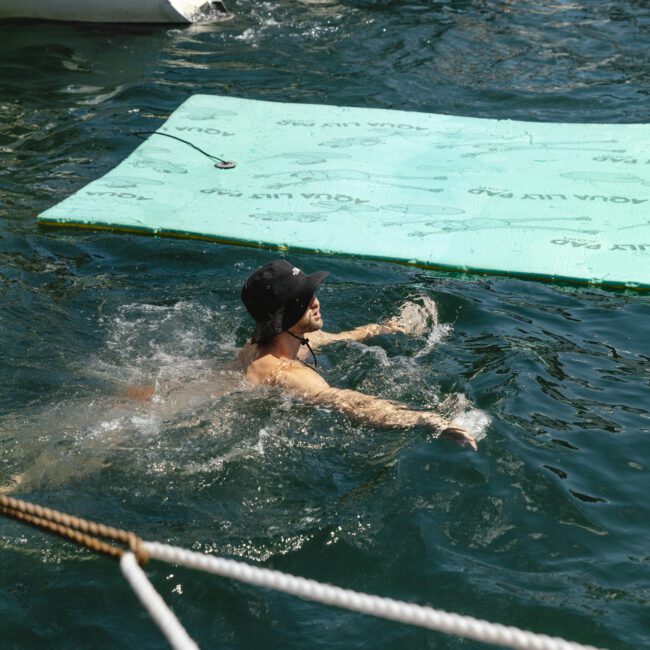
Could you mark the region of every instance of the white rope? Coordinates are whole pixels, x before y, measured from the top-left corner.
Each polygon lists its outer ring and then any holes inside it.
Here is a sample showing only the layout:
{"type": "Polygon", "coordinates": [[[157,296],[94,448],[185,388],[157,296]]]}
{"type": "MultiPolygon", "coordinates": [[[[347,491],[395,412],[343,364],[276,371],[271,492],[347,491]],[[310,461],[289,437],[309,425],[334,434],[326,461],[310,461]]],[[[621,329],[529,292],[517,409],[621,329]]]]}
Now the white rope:
{"type": "Polygon", "coordinates": [[[320,583],[315,581],[249,565],[239,562],[188,551],[181,548],[153,542],[145,542],[144,547],[151,558],[211,573],[261,587],[277,590],[309,600],[425,628],[519,650],[599,650],[592,646],[588,646],[493,623],[435,609],[365,594],[320,583]]]}
{"type": "Polygon", "coordinates": [[[199,650],[197,644],[191,639],[182,625],[151,584],[138,564],[133,553],[125,553],[120,560],[120,568],[141,602],[147,610],[154,621],[159,627],[174,650],[199,650]]]}

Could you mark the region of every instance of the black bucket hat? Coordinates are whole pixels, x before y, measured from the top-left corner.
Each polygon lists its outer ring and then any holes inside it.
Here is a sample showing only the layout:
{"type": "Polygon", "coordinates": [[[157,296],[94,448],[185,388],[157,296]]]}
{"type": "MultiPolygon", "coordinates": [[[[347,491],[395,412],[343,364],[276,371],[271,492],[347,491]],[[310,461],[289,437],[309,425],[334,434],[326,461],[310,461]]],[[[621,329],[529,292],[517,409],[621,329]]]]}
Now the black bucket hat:
{"type": "Polygon", "coordinates": [[[287,261],[281,259],[270,262],[253,273],[246,281],[241,292],[241,298],[248,312],[256,320],[256,327],[250,340],[254,343],[276,335],[289,329],[299,321],[307,309],[317,288],[329,274],[328,272],[318,272],[307,275],[287,261]]]}

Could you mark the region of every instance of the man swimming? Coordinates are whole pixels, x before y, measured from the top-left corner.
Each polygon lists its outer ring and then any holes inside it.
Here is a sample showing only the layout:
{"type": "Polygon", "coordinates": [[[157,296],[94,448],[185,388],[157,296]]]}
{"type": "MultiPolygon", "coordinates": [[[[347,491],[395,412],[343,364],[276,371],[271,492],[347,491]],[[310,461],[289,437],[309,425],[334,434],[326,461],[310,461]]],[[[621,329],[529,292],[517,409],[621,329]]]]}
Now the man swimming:
{"type": "Polygon", "coordinates": [[[323,272],[307,275],[285,260],[275,260],[258,269],[246,281],[240,294],[247,310],[257,323],[251,339],[239,354],[239,363],[246,380],[253,385],[273,385],[281,387],[312,403],[336,408],[353,420],[383,428],[410,428],[418,426],[426,427],[438,437],[454,439],[461,444],[476,450],[476,440],[465,428],[452,425],[438,414],[428,411],[417,411],[397,402],[368,395],[354,390],[334,388],[313,368],[304,363],[308,356],[306,348],[315,356],[313,350],[341,340],[360,341],[380,334],[399,333],[417,333],[418,324],[404,317],[391,320],[383,324],[370,324],[340,333],[329,333],[322,330],[323,322],[316,290],[329,273],[323,272]]]}
{"type": "MultiPolygon", "coordinates": [[[[452,425],[436,412],[413,410],[402,404],[350,390],[331,387],[319,373],[304,363],[310,351],[337,341],[361,341],[376,335],[394,333],[423,334],[425,326],[422,310],[412,303],[405,306],[399,316],[382,324],[370,324],[339,333],[324,332],[320,304],[315,292],[328,273],[305,274],[287,261],[277,260],[266,265],[251,275],[242,289],[242,301],[257,323],[251,341],[239,352],[237,368],[243,372],[247,383],[254,385],[277,385],[312,403],[337,408],[352,420],[383,428],[400,428],[425,427],[439,437],[450,438],[476,450],[475,438],[463,428],[452,425]]],[[[83,430],[91,422],[119,422],[138,413],[150,414],[155,406],[155,417],[164,419],[183,410],[207,403],[215,397],[215,386],[209,381],[198,395],[196,385],[171,397],[163,391],[158,400],[153,399],[161,389],[155,386],[132,385],[124,388],[115,402],[109,399],[98,411],[94,398],[87,406],[92,415],[77,406],[68,409],[70,414],[79,415],[79,420],[62,418],[61,427],[83,430]]],[[[47,480],[57,482],[102,469],[107,462],[100,456],[71,469],[69,463],[61,463],[61,455],[54,449],[44,448],[38,458],[25,470],[0,483],[0,494],[7,493],[47,480]],[[52,476],[57,463],[65,466],[55,471],[59,476],[52,476]]],[[[113,432],[112,445],[122,444],[121,426],[113,432]]],[[[107,447],[107,434],[102,434],[95,443],[107,447]]],[[[238,373],[232,373],[233,386],[240,382],[238,373]]],[[[430,302],[430,314],[435,306],[430,302]]],[[[174,384],[170,390],[178,390],[174,384]]]]}

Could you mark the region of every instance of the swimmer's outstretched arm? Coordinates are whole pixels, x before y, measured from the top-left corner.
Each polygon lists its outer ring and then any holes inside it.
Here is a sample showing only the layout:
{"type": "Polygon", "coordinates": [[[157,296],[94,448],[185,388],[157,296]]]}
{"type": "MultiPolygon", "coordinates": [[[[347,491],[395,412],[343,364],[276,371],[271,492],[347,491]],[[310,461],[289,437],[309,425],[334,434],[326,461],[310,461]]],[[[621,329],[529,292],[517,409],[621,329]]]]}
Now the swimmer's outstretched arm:
{"type": "Polygon", "coordinates": [[[430,320],[437,324],[437,311],[434,301],[426,297],[420,298],[421,304],[413,302],[407,302],[403,304],[397,316],[383,323],[373,323],[360,326],[351,330],[335,333],[320,331],[307,334],[312,347],[318,348],[339,341],[362,341],[372,337],[384,334],[402,333],[409,335],[420,335],[425,331],[427,324],[430,320]]]}
{"type": "Polygon", "coordinates": [[[400,331],[388,324],[367,324],[353,329],[336,333],[332,333],[320,330],[306,335],[312,347],[317,348],[339,341],[361,341],[382,334],[390,334],[400,331]]]}
{"type": "Polygon", "coordinates": [[[434,412],[413,410],[400,403],[375,397],[353,390],[332,388],[318,373],[307,367],[292,368],[278,372],[273,382],[297,395],[314,403],[335,408],[343,412],[352,420],[384,428],[412,428],[420,425],[429,428],[437,437],[453,439],[463,445],[477,450],[476,441],[470,432],[460,427],[453,426],[445,419],[434,412]]]}

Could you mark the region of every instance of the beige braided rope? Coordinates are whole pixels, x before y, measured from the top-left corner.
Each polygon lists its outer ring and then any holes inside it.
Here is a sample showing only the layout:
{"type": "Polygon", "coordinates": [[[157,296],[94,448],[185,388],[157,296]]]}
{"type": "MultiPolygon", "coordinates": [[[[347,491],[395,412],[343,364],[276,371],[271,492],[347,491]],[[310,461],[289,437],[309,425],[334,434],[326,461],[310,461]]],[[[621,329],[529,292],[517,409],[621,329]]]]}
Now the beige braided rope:
{"type": "Polygon", "coordinates": [[[114,559],[119,559],[128,550],[136,556],[138,562],[142,567],[148,560],[148,555],[141,539],[131,532],[75,517],[61,512],[0,494],[0,514],[64,538],[95,552],[103,554],[114,559]],[[108,540],[124,545],[119,547],[104,540],[108,540]]]}
{"type": "Polygon", "coordinates": [[[145,563],[149,557],[230,578],[261,587],[273,589],[309,600],[391,620],[518,650],[599,650],[591,646],[587,646],[565,640],[427,607],[339,588],[296,576],[158,543],[143,542],[134,533],[77,518],[60,512],[8,497],[0,495],[0,514],[64,537],[94,551],[119,559],[122,571],[143,604],[175,650],[194,650],[198,648],[137,565],[145,563]],[[119,547],[103,541],[100,537],[119,542],[128,548],[119,547]]]}

